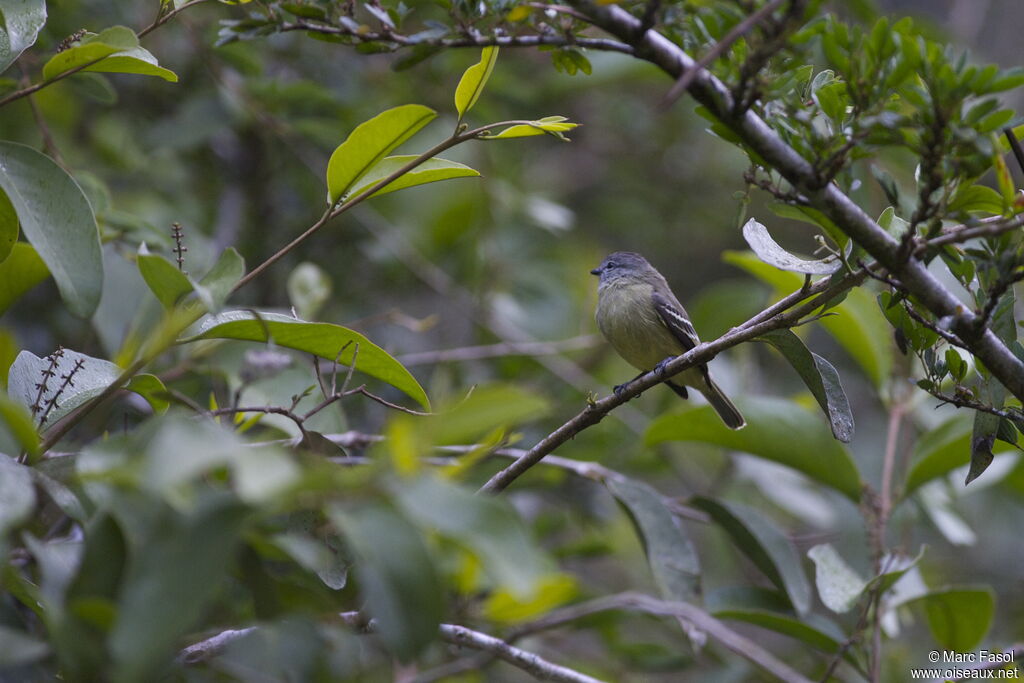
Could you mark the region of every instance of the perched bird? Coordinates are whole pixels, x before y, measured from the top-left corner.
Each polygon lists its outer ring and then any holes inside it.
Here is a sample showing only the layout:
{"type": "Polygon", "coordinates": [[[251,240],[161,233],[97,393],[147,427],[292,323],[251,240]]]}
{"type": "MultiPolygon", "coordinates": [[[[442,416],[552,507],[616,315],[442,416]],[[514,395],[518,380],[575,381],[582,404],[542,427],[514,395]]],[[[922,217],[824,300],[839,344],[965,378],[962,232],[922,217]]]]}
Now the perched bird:
{"type": "MultiPolygon", "coordinates": [[[[599,277],[598,302],[595,316],[599,329],[620,356],[643,373],[655,369],[661,370],[671,358],[687,352],[701,342],[685,310],[672,292],[665,278],[641,255],[631,252],[615,252],[606,257],[591,273],[599,277]]],[[[746,424],[741,414],[712,379],[706,363],[685,370],[666,382],[681,398],[688,398],[687,387],[694,388],[704,396],[729,428],[740,429],[746,424]]],[[[623,385],[615,387],[617,394],[623,385]]]]}

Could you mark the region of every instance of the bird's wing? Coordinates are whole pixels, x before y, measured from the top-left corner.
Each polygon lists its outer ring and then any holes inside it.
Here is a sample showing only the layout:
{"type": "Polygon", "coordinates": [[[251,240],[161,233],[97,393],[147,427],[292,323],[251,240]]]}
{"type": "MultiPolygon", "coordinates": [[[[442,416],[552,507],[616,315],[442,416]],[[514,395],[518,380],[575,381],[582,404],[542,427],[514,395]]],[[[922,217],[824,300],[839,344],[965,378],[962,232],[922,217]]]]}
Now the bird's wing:
{"type": "Polygon", "coordinates": [[[694,328],[677,302],[655,291],[652,295],[652,302],[662,321],[681,344],[686,352],[694,348],[700,341],[694,328]]]}

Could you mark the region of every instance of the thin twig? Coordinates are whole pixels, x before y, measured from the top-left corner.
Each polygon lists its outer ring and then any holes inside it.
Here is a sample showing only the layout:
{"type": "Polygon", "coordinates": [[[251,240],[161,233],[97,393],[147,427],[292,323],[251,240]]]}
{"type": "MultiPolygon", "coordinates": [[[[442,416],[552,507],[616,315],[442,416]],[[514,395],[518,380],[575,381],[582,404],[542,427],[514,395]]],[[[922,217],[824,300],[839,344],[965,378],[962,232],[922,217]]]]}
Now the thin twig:
{"type": "Polygon", "coordinates": [[[1004,128],[1003,131],[1006,138],[1022,172],[1024,172],[1024,151],[1012,128],[1004,128]]]}
{"type": "Polygon", "coordinates": [[[668,108],[688,89],[698,74],[726,52],[736,41],[762,22],[783,4],[786,0],[773,0],[768,3],[736,25],[690,68],[686,69],[673,85],[660,103],[661,108],[668,108]]]}
{"type": "Polygon", "coordinates": [[[578,336],[556,341],[538,341],[506,342],[433,351],[415,352],[397,356],[397,360],[406,366],[452,362],[459,362],[513,356],[528,356],[555,355],[577,350],[592,348],[602,343],[599,337],[591,334],[578,336]]]}
{"type": "Polygon", "coordinates": [[[157,18],[148,26],[138,32],[137,36],[141,38],[167,22],[181,12],[191,7],[209,1],[207,0],[192,0],[182,5],[173,8],[168,11],[159,13],[157,18]]]}

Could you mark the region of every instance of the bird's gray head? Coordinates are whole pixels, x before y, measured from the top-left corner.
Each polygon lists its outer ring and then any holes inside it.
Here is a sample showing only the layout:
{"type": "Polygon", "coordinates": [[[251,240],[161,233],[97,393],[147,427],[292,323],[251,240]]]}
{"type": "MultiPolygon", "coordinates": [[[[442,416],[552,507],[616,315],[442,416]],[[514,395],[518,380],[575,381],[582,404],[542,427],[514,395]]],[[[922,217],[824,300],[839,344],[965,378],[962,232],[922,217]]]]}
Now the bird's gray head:
{"type": "Polygon", "coordinates": [[[591,274],[599,276],[601,285],[608,284],[624,277],[638,277],[654,269],[641,255],[634,252],[614,252],[606,257],[597,268],[591,270],[591,274]]]}

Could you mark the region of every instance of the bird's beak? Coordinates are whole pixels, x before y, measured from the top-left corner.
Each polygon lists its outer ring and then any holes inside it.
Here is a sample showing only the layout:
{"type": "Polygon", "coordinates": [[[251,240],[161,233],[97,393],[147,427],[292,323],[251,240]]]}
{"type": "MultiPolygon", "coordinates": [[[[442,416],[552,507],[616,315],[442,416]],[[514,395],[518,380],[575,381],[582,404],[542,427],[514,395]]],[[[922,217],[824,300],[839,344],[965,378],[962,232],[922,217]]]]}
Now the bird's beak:
{"type": "Polygon", "coordinates": [[[590,272],[592,275],[599,276],[601,272],[601,268],[597,266],[597,268],[591,270],[590,272]]]}

